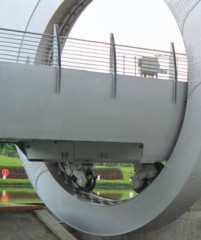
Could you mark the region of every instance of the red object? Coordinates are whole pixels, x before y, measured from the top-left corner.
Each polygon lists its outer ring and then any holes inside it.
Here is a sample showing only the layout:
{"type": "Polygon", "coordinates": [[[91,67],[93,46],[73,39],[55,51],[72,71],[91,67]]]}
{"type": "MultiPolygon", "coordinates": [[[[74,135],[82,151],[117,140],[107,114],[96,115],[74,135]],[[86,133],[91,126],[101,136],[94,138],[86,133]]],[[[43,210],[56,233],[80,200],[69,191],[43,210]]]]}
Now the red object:
{"type": "Polygon", "coordinates": [[[9,174],[10,173],[8,169],[3,169],[2,172],[3,177],[7,177],[9,174]]]}
{"type": "Polygon", "coordinates": [[[2,202],[3,204],[8,203],[9,198],[9,194],[5,191],[2,192],[2,195],[1,199],[2,197],[2,202]]]}

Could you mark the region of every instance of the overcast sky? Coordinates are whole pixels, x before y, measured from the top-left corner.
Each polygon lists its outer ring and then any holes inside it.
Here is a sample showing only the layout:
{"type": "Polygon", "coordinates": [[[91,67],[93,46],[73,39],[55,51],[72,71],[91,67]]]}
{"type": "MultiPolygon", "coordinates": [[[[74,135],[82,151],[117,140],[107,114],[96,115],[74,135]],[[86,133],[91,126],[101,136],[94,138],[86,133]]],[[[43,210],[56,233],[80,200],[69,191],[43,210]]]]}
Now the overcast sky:
{"type": "Polygon", "coordinates": [[[183,41],[177,24],[169,9],[163,0],[93,0],[92,2],[79,18],[71,32],[70,37],[82,38],[90,40],[110,42],[109,41],[111,31],[115,36],[115,42],[119,44],[131,45],[137,47],[151,48],[170,51],[170,42],[174,42],[175,46],[177,52],[185,52],[183,41]]]}

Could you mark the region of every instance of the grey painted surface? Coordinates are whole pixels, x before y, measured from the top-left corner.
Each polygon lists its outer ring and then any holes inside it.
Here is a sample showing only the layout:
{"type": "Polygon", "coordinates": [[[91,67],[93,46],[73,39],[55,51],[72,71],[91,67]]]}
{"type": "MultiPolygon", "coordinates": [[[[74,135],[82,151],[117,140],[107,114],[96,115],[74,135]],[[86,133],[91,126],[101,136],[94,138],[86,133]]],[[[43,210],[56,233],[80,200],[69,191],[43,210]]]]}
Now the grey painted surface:
{"type": "MultiPolygon", "coordinates": [[[[0,27],[5,28],[38,33],[53,34],[53,28],[54,24],[59,24],[59,31],[60,35],[64,36],[68,36],[71,29],[79,16],[92,0],[81,0],[77,1],[71,0],[51,0],[51,2],[48,0],[15,0],[14,5],[12,0],[2,0],[0,3],[0,27]]],[[[27,39],[24,35],[20,40],[18,50],[15,54],[13,51],[13,60],[15,55],[17,59],[26,59],[28,52],[23,50],[23,46],[27,39]]],[[[48,55],[47,49],[42,49],[39,41],[38,44],[40,48],[40,51],[44,52],[48,55]]],[[[37,52],[36,57],[41,56],[41,52],[37,52]]],[[[46,41],[44,36],[41,40],[41,42],[46,41]]],[[[16,47],[16,45],[13,46],[16,47]]],[[[8,48],[5,49],[8,50],[8,48]]]]}
{"type": "MultiPolygon", "coordinates": [[[[199,0],[186,1],[180,0],[165,0],[173,12],[183,34],[188,54],[189,64],[189,97],[184,125],[177,144],[170,158],[166,167],[152,185],[148,188],[134,200],[114,207],[104,208],[85,205],[85,203],[78,201],[63,190],[48,172],[43,172],[37,180],[37,189],[39,194],[45,201],[50,208],[56,212],[67,221],[72,221],[74,226],[84,231],[104,235],[118,234],[143,227],[150,230],[157,226],[159,227],[164,224],[173,220],[187,208],[200,194],[201,168],[200,157],[201,159],[200,122],[201,116],[199,102],[201,102],[200,75],[200,62],[199,25],[201,21],[200,9],[201,5],[199,0]],[[66,202],[73,207],[66,210],[66,202]],[[134,211],[136,216],[132,216],[134,211]],[[54,194],[59,192],[58,196],[54,194]]],[[[40,92],[42,95],[35,95],[35,99],[31,99],[27,98],[28,93],[27,88],[20,84],[21,88],[24,98],[19,101],[13,101],[15,108],[15,112],[22,109],[18,106],[24,107],[24,113],[21,117],[16,119],[22,125],[18,125],[19,131],[24,128],[22,119],[27,118],[34,127],[33,119],[37,122],[36,126],[41,125],[49,127],[49,132],[54,132],[54,128],[50,128],[50,123],[55,121],[55,115],[51,118],[41,118],[45,120],[41,122],[37,114],[32,118],[28,108],[24,104],[25,102],[34,108],[41,107],[38,100],[45,97],[44,91],[40,92]],[[38,104],[33,105],[34,102],[38,104]]],[[[115,129],[122,129],[119,123],[114,112],[118,112],[118,108],[111,108],[111,104],[106,99],[111,93],[108,87],[106,92],[105,84],[100,84],[103,88],[100,92],[105,101],[105,105],[103,109],[115,109],[112,116],[115,121],[115,127],[109,130],[110,134],[106,135],[107,139],[111,139],[115,137],[120,140],[123,135],[117,136],[115,129]]],[[[82,104],[78,101],[73,102],[74,107],[77,107],[78,113],[86,112],[84,105],[88,107],[87,112],[91,112],[96,113],[102,111],[101,104],[98,109],[90,108],[92,98],[89,98],[88,94],[82,95],[78,95],[82,104]],[[85,105],[88,99],[89,105],[85,105]]],[[[57,101],[49,101],[51,97],[43,99],[43,103],[56,102],[55,103],[39,113],[51,116],[48,112],[61,106],[63,110],[61,118],[65,117],[66,105],[59,105],[57,101]]],[[[162,119],[153,133],[154,128],[149,128],[153,135],[158,134],[160,138],[163,131],[162,126],[165,126],[166,121],[162,122],[163,116],[160,116],[162,119]],[[162,130],[160,133],[158,129],[162,130]]],[[[130,123],[124,129],[124,139],[133,138],[130,135],[130,123]]],[[[71,123],[74,118],[74,129],[81,115],[77,114],[77,118],[71,115],[66,120],[71,123]]],[[[82,138],[84,132],[78,132],[77,136],[71,133],[72,129],[68,129],[68,138],[77,137],[82,138]]],[[[34,129],[26,129],[28,135],[32,137],[41,133],[34,129]]],[[[44,25],[47,25],[51,14],[44,18],[41,31],[44,32],[44,25]]],[[[155,112],[149,110],[148,119],[156,119],[155,112]]],[[[74,94],[79,92],[80,84],[76,86],[78,92],[74,92],[70,87],[69,95],[77,96],[74,94]]],[[[58,129],[65,129],[65,125],[61,125],[63,120],[57,121],[58,129]]],[[[90,130],[89,134],[86,127],[85,137],[88,133],[88,139],[95,137],[90,130]]],[[[99,139],[105,138],[104,132],[95,132],[99,134],[99,139]]],[[[92,123],[87,114],[86,121],[81,125],[92,123]]],[[[12,93],[15,97],[17,93],[10,91],[12,87],[7,89],[6,93],[12,93]]],[[[139,96],[138,101],[145,102],[145,96],[139,96]]],[[[120,101],[125,104],[119,109],[124,110],[127,102],[120,101]]],[[[65,104],[72,105],[72,102],[70,98],[65,104]]],[[[128,84],[127,90],[132,91],[131,85],[128,84]]],[[[129,114],[134,116],[133,109],[130,109],[129,114]]],[[[37,88],[30,85],[30,90],[32,91],[37,88]]],[[[139,117],[141,112],[137,111],[135,116],[139,117]]],[[[82,88],[87,94],[90,89],[82,88]]],[[[103,122],[98,119],[99,128],[103,122]]],[[[172,232],[167,238],[173,238],[172,232]]],[[[76,2],[78,1],[64,1],[68,3],[76,2]]],[[[163,93],[159,87],[158,94],[163,93]]],[[[99,99],[96,91],[95,99],[99,99]]],[[[14,128],[13,131],[16,134],[18,130],[14,128]]],[[[60,13],[56,16],[61,20],[60,13]]],[[[40,10],[46,10],[44,5],[40,10]]],[[[172,125],[168,128],[167,133],[171,129],[172,125]]],[[[38,85],[38,92],[42,86],[38,85]]],[[[146,99],[150,100],[149,96],[146,95],[146,99]]],[[[5,131],[9,132],[4,124],[5,131]]],[[[150,83],[154,88],[154,82],[150,83]]],[[[163,94],[159,100],[163,100],[163,94]]],[[[158,105],[163,106],[162,101],[158,105]]],[[[58,131],[58,137],[62,132],[58,131]]],[[[165,145],[165,151],[169,148],[165,145]]],[[[24,70],[22,76],[27,72],[24,70]]],[[[51,135],[47,134],[49,140],[51,135]]],[[[34,23],[34,19],[32,19],[31,23],[34,23]]],[[[97,86],[97,81],[93,86],[97,86]]],[[[103,117],[106,112],[102,112],[103,117]]],[[[111,127],[111,122],[107,125],[111,127]]],[[[96,125],[93,130],[97,130],[96,125]]],[[[150,155],[146,153],[144,157],[150,155]]],[[[146,86],[150,85],[147,81],[146,86]]],[[[10,99],[5,98],[3,104],[6,100],[10,99]]],[[[52,87],[54,82],[52,78],[52,87]]],[[[125,89],[118,86],[119,89],[125,89]]],[[[161,140],[160,145],[164,143],[161,140]]],[[[153,152],[153,146],[150,146],[153,152]]],[[[152,105],[148,102],[149,107],[152,105]]],[[[13,125],[17,124],[12,121],[13,125]]],[[[108,128],[101,128],[103,129],[108,130],[108,128]]],[[[56,10],[54,6],[52,10],[56,10]]],[[[66,100],[65,96],[62,100],[66,100]]],[[[154,160],[150,157],[150,161],[154,160]]],[[[119,97],[124,96],[120,94],[119,97]]],[[[70,27],[71,23],[69,19],[70,27]]]]}
{"type": "Polygon", "coordinates": [[[117,236],[108,237],[94,236],[86,234],[73,230],[74,235],[78,237],[81,240],[132,240],[130,239],[137,240],[200,240],[201,232],[201,200],[199,199],[190,209],[179,218],[170,224],[157,230],[151,232],[143,233],[131,233],[123,235],[117,236]]]}
{"type": "Polygon", "coordinates": [[[178,82],[178,92],[176,105],[172,102],[173,88],[173,82],[157,79],[129,77],[118,75],[117,96],[115,99],[111,97],[111,74],[95,73],[84,71],[62,69],[61,94],[55,94],[55,78],[56,70],[50,67],[36,66],[24,64],[0,63],[0,70],[1,74],[0,85],[0,110],[1,114],[0,129],[0,137],[1,139],[46,140],[88,141],[119,142],[142,143],[144,146],[143,158],[142,162],[151,162],[164,160],[168,158],[177,139],[182,123],[185,109],[186,91],[187,84],[184,82],[178,82]]]}
{"type": "Polygon", "coordinates": [[[69,32],[76,20],[85,8],[92,0],[83,0],[79,1],[69,0],[52,0],[51,2],[48,0],[31,0],[27,2],[26,0],[16,0],[14,5],[12,0],[4,0],[0,2],[0,27],[19,30],[26,31],[42,33],[53,33],[53,24],[58,24],[61,28],[63,35],[69,32]],[[68,25],[66,24],[68,21],[68,25]]]}
{"type": "MultiPolygon", "coordinates": [[[[67,223],[72,226],[85,232],[98,235],[116,235],[131,231],[138,229],[149,231],[163,226],[169,223],[181,215],[187,208],[191,206],[194,201],[199,198],[200,194],[201,169],[200,164],[200,132],[193,126],[199,126],[201,115],[200,111],[194,111],[199,107],[196,103],[201,101],[201,88],[196,88],[188,103],[189,107],[186,113],[183,131],[181,133],[176,147],[166,166],[161,173],[149,187],[135,198],[129,200],[121,204],[110,206],[102,206],[82,201],[75,195],[69,193],[62,188],[49,172],[44,172],[38,177],[36,185],[37,191],[40,197],[54,213],[67,223]]],[[[27,160],[24,155],[25,168],[27,160]]]]}

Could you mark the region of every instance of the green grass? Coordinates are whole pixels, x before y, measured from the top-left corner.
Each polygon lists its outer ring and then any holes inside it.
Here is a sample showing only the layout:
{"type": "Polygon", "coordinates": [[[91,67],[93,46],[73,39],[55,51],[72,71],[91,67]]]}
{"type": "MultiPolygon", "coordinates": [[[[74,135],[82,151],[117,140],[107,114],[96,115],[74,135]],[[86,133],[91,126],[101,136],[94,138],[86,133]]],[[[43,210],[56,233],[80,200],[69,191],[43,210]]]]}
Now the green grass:
{"type": "Polygon", "coordinates": [[[27,179],[8,179],[10,178],[4,179],[0,178],[0,186],[3,185],[29,185],[31,184],[29,180],[27,179]]]}
{"type": "MultiPolygon", "coordinates": [[[[127,185],[131,187],[130,176],[130,174],[134,172],[134,171],[133,167],[126,167],[116,166],[118,167],[113,166],[112,167],[105,167],[107,168],[116,168],[120,169],[121,173],[122,173],[123,179],[113,180],[107,180],[103,179],[97,180],[96,185],[97,183],[97,187],[101,186],[102,185],[107,186],[111,185],[114,186],[123,185],[127,185]]],[[[101,167],[103,166],[98,166],[98,168],[106,168],[104,167],[106,166],[101,167]]]]}
{"type": "MultiPolygon", "coordinates": [[[[0,166],[3,167],[22,167],[22,163],[20,159],[16,157],[11,157],[0,155],[0,166]]],[[[11,179],[8,177],[9,178],[5,179],[0,178],[0,185],[30,185],[30,181],[27,179],[11,179]]]]}
{"type": "Polygon", "coordinates": [[[129,180],[130,182],[130,174],[134,172],[134,168],[132,167],[120,167],[121,173],[122,171],[123,179],[125,180],[129,180]]]}
{"type": "Polygon", "coordinates": [[[8,187],[10,186],[2,187],[0,185],[0,193],[4,191],[9,192],[18,193],[18,192],[22,193],[20,192],[31,193],[35,193],[35,191],[33,187],[32,186],[28,187],[8,187]]]}
{"type": "Polygon", "coordinates": [[[9,199],[8,202],[9,203],[15,204],[14,203],[21,204],[25,203],[23,204],[36,203],[42,203],[42,201],[38,198],[26,198],[28,199],[24,198],[23,199],[21,198],[17,198],[13,199],[9,199]]]}
{"type": "Polygon", "coordinates": [[[98,193],[101,195],[108,194],[121,194],[121,198],[118,200],[124,200],[129,199],[130,196],[129,196],[131,192],[133,193],[133,197],[137,196],[137,192],[136,194],[131,188],[130,190],[126,189],[103,189],[95,188],[93,191],[93,192],[98,193]]]}
{"type": "Polygon", "coordinates": [[[38,198],[30,199],[22,198],[24,199],[18,198],[20,199],[17,198],[15,199],[10,199],[9,198],[8,203],[12,204],[10,203],[15,204],[13,203],[18,204],[31,204],[38,203],[42,203],[42,201],[38,198]]]}
{"type": "Polygon", "coordinates": [[[102,180],[97,180],[96,183],[97,186],[103,185],[106,186],[117,186],[122,185],[131,186],[131,184],[130,180],[110,180],[100,179],[102,180]]]}
{"type": "Polygon", "coordinates": [[[22,165],[22,163],[20,159],[16,157],[11,157],[0,155],[0,166],[13,167],[11,166],[16,167],[21,167],[22,165]]]}
{"type": "MultiPolygon", "coordinates": [[[[101,179],[97,181],[97,186],[103,185],[106,186],[112,185],[115,186],[122,185],[126,185],[131,186],[129,174],[133,172],[133,167],[120,166],[118,165],[116,166],[107,167],[105,166],[97,166],[97,168],[119,168],[122,173],[123,179],[121,180],[107,180],[101,179]]],[[[22,163],[20,159],[16,157],[12,157],[4,156],[0,155],[0,166],[11,167],[21,167],[22,165],[22,163]]],[[[9,179],[9,176],[8,178],[4,180],[5,179],[0,178],[0,185],[21,185],[25,185],[30,184],[30,181],[27,179],[9,179]]]]}

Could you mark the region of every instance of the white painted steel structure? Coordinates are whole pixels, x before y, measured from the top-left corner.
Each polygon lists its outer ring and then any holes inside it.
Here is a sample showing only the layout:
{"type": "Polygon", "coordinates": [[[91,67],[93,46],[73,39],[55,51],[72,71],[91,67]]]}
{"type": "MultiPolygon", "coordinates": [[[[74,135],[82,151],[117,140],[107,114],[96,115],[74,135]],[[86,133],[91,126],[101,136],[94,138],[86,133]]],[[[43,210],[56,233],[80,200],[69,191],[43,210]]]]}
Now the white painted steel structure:
{"type": "MultiPolygon", "coordinates": [[[[28,74],[30,68],[25,66],[25,70],[21,71],[19,66],[0,65],[1,82],[2,86],[0,90],[1,108],[5,113],[0,124],[1,140],[14,138],[21,142],[18,145],[18,151],[33,185],[41,198],[56,215],[75,228],[85,232],[97,235],[117,235],[136,230],[144,231],[153,229],[164,225],[175,219],[187,209],[201,194],[200,184],[201,180],[201,142],[200,125],[201,113],[199,105],[201,101],[201,36],[199,32],[201,21],[201,0],[166,0],[167,4],[173,13],[182,33],[187,51],[189,70],[189,78],[186,110],[184,120],[182,125],[185,100],[186,100],[185,87],[178,87],[178,92],[183,92],[175,103],[166,99],[160,92],[154,90],[159,100],[157,113],[165,113],[166,107],[171,110],[173,122],[170,118],[167,125],[163,121],[163,116],[158,115],[155,132],[153,131],[154,119],[149,107],[152,107],[153,96],[148,99],[147,109],[149,114],[145,111],[141,113],[147,114],[147,119],[133,121],[139,113],[147,99],[140,99],[140,89],[138,97],[142,103],[134,109],[139,111],[136,114],[125,112],[126,118],[122,117],[118,110],[126,109],[127,105],[132,106],[132,95],[131,86],[136,84],[127,79],[127,85],[118,86],[118,93],[115,99],[106,100],[109,87],[105,88],[109,82],[98,84],[100,91],[93,92],[88,96],[87,85],[84,89],[78,88],[82,102],[76,101],[74,106],[68,106],[67,110],[74,114],[73,108],[77,107],[79,111],[75,118],[63,111],[62,117],[58,118],[54,114],[54,109],[58,110],[63,103],[57,96],[53,96],[46,92],[45,83],[43,82],[45,91],[40,94],[44,107],[38,106],[39,96],[34,97],[33,92],[41,89],[41,85],[35,85],[30,80],[30,93],[22,73],[28,74]],[[153,122],[145,132],[154,138],[158,133],[162,140],[168,137],[163,146],[164,151],[160,158],[169,157],[168,163],[153,183],[135,198],[124,202],[105,202],[101,199],[95,199],[85,196],[85,200],[81,199],[79,193],[65,187],[62,177],[58,175],[58,169],[45,163],[29,162],[30,147],[41,157],[47,154],[50,148],[44,145],[45,153],[38,150],[37,144],[30,142],[35,134],[35,140],[57,140],[78,142],[82,141],[99,142],[143,144],[144,152],[148,151],[147,158],[153,155],[153,149],[146,150],[146,136],[142,139],[143,134],[138,137],[129,135],[133,123],[134,130],[136,125],[141,124],[142,129],[149,124],[151,118],[153,122]],[[39,107],[39,112],[44,117],[35,116],[41,131],[36,132],[35,128],[31,129],[35,124],[32,111],[22,109],[22,105],[27,99],[34,112],[39,107]],[[94,114],[97,106],[105,106],[107,111],[98,119],[94,114]],[[17,87],[11,87],[15,77],[23,82],[23,88],[18,87],[21,92],[16,93],[17,87]],[[8,109],[7,113],[2,105],[7,101],[9,92],[14,95],[13,101],[8,101],[8,109]],[[18,123],[11,120],[13,125],[7,125],[11,116],[18,117],[18,123]],[[23,126],[29,123],[26,119],[30,119],[30,128],[24,132],[23,126]],[[176,135],[169,139],[168,133],[173,128],[176,135]],[[62,136],[62,130],[69,127],[66,133],[66,137],[62,136]],[[79,104],[90,106],[83,111],[79,104]],[[66,125],[67,120],[72,117],[70,126],[66,125]],[[48,108],[50,100],[54,108],[48,108]],[[159,105],[164,101],[164,110],[159,105]],[[14,70],[10,74],[5,68],[14,70]],[[159,134],[165,127],[164,134],[159,134]],[[84,125],[81,119],[85,117],[84,125]],[[79,125],[80,131],[75,131],[79,125]],[[58,131],[54,132],[54,125],[58,131]],[[119,119],[115,117],[118,112],[119,119]],[[70,131],[72,125],[75,129],[70,131]],[[91,103],[95,98],[94,105],[91,103]],[[102,129],[105,134],[101,135],[102,129]],[[124,128],[129,123],[128,128],[124,128]]],[[[78,17],[84,9],[91,1],[57,0],[50,1],[46,0],[33,1],[19,0],[14,2],[10,0],[0,2],[0,27],[44,33],[52,33],[53,24],[58,24],[60,35],[67,35],[78,17]]],[[[71,85],[71,94],[78,86],[72,80],[78,81],[77,72],[72,72],[73,76],[70,82],[65,83],[64,91],[71,85]]],[[[38,83],[45,76],[41,68],[38,77],[38,83]]],[[[154,157],[149,159],[151,163],[158,160],[154,151],[154,157]]],[[[50,77],[50,93],[54,85],[50,77]]],[[[145,90],[143,96],[149,95],[150,91],[145,90]]],[[[69,147],[68,143],[60,144],[65,148],[69,147]]],[[[145,86],[150,83],[143,81],[145,86]]],[[[23,46],[23,37],[20,45],[23,46]]],[[[167,94],[167,89],[163,92],[167,94]]],[[[65,96],[61,95],[65,101],[65,96]]]]}

